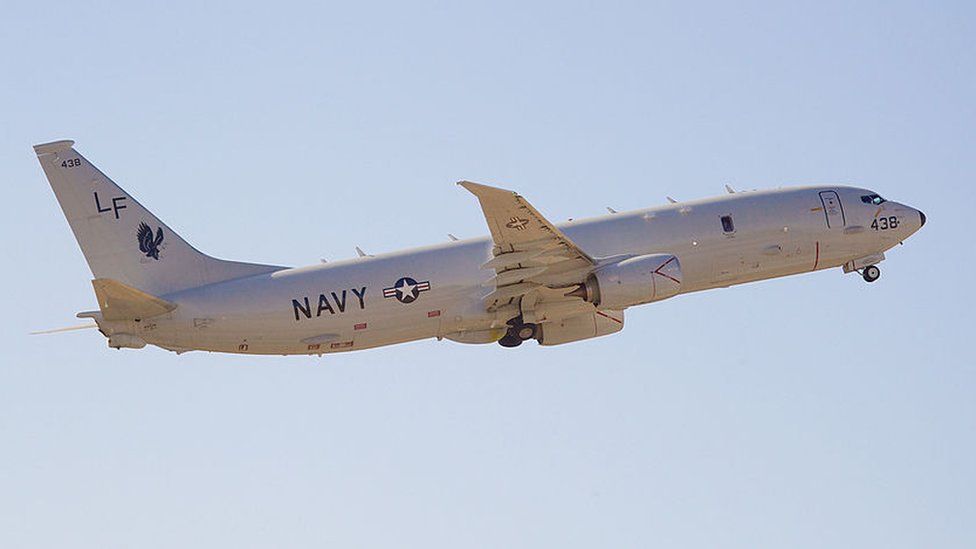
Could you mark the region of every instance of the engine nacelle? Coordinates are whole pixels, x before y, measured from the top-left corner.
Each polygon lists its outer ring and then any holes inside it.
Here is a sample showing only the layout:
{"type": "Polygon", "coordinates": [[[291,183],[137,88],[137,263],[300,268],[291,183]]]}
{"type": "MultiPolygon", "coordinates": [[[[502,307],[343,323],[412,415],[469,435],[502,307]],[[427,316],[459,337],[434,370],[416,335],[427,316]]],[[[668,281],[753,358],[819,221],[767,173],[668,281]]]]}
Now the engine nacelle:
{"type": "Polygon", "coordinates": [[[597,311],[565,318],[559,321],[547,322],[539,324],[539,333],[537,337],[540,345],[549,346],[562,344],[612,334],[622,330],[624,323],[624,316],[623,311],[597,311]]]}
{"type": "Polygon", "coordinates": [[[665,299],[674,296],[680,291],[682,275],[679,261],[676,256],[667,254],[654,254],[633,257],[601,267],[589,276],[585,283],[567,295],[580,297],[600,308],[619,309],[665,299]]]}

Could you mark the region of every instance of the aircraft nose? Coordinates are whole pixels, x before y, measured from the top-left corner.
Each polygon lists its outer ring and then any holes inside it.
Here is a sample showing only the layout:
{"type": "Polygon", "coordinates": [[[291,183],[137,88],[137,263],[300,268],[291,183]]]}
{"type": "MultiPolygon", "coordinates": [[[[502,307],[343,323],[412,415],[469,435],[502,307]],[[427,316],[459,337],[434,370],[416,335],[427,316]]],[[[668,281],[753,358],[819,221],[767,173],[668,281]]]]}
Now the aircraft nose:
{"type": "Polygon", "coordinates": [[[920,219],[920,227],[925,225],[926,221],[926,217],[924,213],[923,212],[919,210],[918,212],[920,219]]]}

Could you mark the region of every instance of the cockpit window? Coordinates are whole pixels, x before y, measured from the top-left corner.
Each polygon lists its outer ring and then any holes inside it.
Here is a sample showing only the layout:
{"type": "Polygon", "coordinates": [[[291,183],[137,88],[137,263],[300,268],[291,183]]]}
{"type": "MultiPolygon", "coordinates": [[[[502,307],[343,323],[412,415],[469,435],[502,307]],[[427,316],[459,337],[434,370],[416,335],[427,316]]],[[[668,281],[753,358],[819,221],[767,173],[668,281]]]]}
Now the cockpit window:
{"type": "Polygon", "coordinates": [[[870,194],[861,196],[862,203],[870,204],[879,205],[887,201],[878,194],[870,194]]]}

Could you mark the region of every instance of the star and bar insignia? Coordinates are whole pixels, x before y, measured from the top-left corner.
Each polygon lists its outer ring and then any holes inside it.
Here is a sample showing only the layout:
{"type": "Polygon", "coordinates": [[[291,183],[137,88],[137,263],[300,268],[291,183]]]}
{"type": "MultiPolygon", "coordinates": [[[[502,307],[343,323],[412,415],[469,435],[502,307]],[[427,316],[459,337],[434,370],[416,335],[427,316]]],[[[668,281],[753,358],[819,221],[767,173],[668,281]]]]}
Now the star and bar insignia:
{"type": "Polygon", "coordinates": [[[383,294],[384,298],[395,298],[402,303],[411,303],[417,299],[421,292],[429,291],[431,288],[429,281],[418,282],[414,279],[410,277],[401,277],[392,287],[383,289],[383,294]]]}

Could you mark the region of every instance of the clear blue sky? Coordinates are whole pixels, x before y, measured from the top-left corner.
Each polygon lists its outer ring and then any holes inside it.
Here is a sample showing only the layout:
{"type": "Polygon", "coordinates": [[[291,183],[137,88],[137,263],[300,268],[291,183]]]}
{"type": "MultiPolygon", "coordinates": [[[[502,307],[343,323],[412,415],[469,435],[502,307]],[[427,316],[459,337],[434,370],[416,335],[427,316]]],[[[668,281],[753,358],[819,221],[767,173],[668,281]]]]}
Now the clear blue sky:
{"type": "Polygon", "coordinates": [[[971,2],[922,2],[671,4],[633,3],[308,3],[244,2],[218,4],[6,3],[0,23],[0,155],[4,186],[0,417],[0,546],[7,547],[976,547],[976,355],[973,350],[973,215],[976,138],[976,20],[971,2]],[[928,225],[887,259],[876,285],[832,271],[681,297],[631,311],[622,334],[558,348],[477,346],[432,341],[319,359],[114,351],[94,331],[30,338],[28,331],[73,324],[75,312],[95,307],[86,265],[29,147],[58,138],[74,138],[83,153],[200,249],[221,257],[294,265],[353,256],[355,246],[379,252],[487,233],[477,202],[452,183],[463,178],[517,188],[553,220],[601,214],[605,206],[626,209],[718,194],[726,183],[742,189],[834,181],[862,185],[926,211],[928,225]]]}

